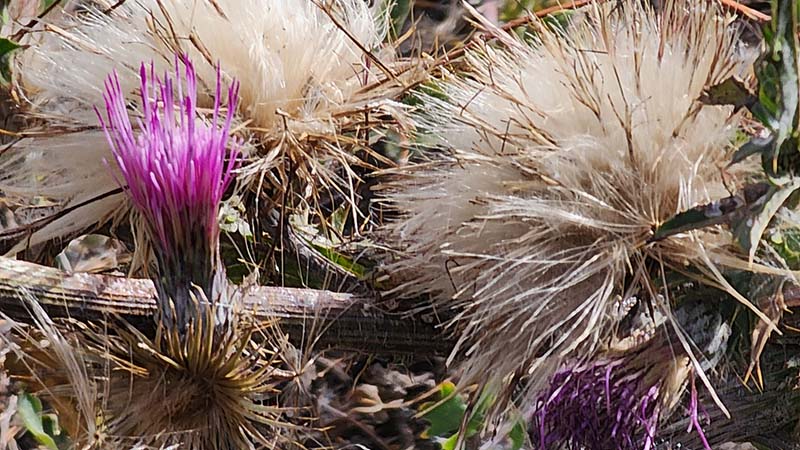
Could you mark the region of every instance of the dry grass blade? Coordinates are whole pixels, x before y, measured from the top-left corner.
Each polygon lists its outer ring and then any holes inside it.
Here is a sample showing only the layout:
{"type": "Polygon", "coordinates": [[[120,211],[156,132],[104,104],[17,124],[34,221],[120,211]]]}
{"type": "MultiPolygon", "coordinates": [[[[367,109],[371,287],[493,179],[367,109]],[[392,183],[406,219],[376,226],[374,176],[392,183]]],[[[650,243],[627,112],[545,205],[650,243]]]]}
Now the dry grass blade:
{"type": "Polygon", "coordinates": [[[15,345],[17,361],[8,369],[12,375],[26,381],[30,389],[39,389],[41,394],[59,411],[59,419],[61,424],[78,445],[90,448],[101,443],[102,439],[101,429],[96,425],[99,412],[96,400],[99,393],[98,387],[90,377],[91,366],[75,340],[68,332],[64,332],[54,323],[32,295],[26,294],[24,300],[35,322],[30,326],[14,322],[13,334],[1,337],[5,345],[15,345]]]}
{"type": "Polygon", "coordinates": [[[761,22],[768,22],[772,19],[770,16],[747,6],[742,4],[736,0],[719,0],[721,4],[726,6],[739,13],[740,13],[749,18],[761,22]]]}

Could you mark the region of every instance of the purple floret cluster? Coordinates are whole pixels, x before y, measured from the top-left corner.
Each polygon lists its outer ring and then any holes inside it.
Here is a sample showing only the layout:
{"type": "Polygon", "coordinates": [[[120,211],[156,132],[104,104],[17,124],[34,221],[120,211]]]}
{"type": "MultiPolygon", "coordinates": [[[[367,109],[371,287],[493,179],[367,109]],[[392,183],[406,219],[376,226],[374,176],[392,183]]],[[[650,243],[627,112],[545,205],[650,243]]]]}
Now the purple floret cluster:
{"type": "Polygon", "coordinates": [[[232,82],[227,93],[227,111],[223,122],[221,116],[222,77],[218,68],[212,118],[208,121],[199,118],[197,108],[197,76],[191,61],[185,56],[179,59],[183,62],[185,85],[181,78],[181,67],[176,56],[174,80],[166,72],[163,78],[156,76],[154,66],[141,65],[141,116],[134,127],[128,114],[126,96],[115,71],[105,82],[106,121],[98,111],[102,127],[105,131],[129,197],[147,226],[159,266],[159,278],[156,282],[161,302],[172,300],[179,311],[191,285],[195,284],[210,293],[217,258],[219,233],[218,214],[222,196],[233,180],[233,172],[240,162],[240,142],[229,137],[231,125],[238,101],[238,82],[232,82]]]}
{"type": "Polygon", "coordinates": [[[218,234],[217,212],[224,192],[233,179],[232,172],[238,161],[238,144],[233,141],[229,163],[225,163],[231,123],[238,99],[238,83],[234,82],[228,91],[228,108],[224,124],[218,127],[218,118],[220,113],[221,81],[218,70],[213,115],[210,125],[197,120],[197,77],[192,63],[184,57],[186,83],[185,94],[178,63],[176,65],[175,82],[166,73],[162,79],[156,76],[152,63],[148,71],[143,63],[140,69],[142,119],[137,119],[138,133],[134,132],[127,110],[125,94],[121,89],[116,71],[106,80],[104,97],[109,122],[100,120],[111,145],[114,157],[127,185],[127,191],[137,210],[144,216],[163,250],[171,250],[179,247],[179,241],[202,229],[204,237],[214,240],[218,234]]]}
{"type": "Polygon", "coordinates": [[[600,361],[560,370],[554,376],[549,388],[538,400],[538,407],[531,430],[534,435],[534,442],[541,449],[562,448],[596,450],[618,449],[623,450],[648,450],[652,448],[660,414],[659,386],[646,384],[641,372],[633,371],[627,367],[625,358],[607,361],[600,361]]]}

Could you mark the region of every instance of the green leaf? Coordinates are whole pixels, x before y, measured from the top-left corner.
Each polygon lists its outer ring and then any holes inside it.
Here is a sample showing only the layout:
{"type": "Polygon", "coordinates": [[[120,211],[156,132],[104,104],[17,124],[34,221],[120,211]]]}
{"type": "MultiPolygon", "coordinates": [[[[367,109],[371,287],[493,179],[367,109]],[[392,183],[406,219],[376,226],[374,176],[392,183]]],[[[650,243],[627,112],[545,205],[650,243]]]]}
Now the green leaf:
{"type": "Polygon", "coordinates": [[[392,30],[394,36],[399,36],[411,11],[413,2],[410,0],[389,0],[388,2],[391,6],[390,14],[392,30]]]}
{"type": "Polygon", "coordinates": [[[41,10],[44,11],[48,8],[52,6],[57,0],[42,0],[41,5],[41,10]]]}
{"type": "Polygon", "coordinates": [[[0,38],[0,56],[5,55],[17,49],[21,48],[21,45],[7,38],[0,38]]]}
{"type": "Polygon", "coordinates": [[[222,203],[220,208],[218,222],[221,230],[230,233],[238,233],[246,240],[253,241],[253,234],[250,225],[247,221],[245,215],[246,210],[242,201],[238,195],[234,195],[222,203]]]}
{"type": "Polygon", "coordinates": [[[17,408],[17,413],[21,419],[26,429],[35,439],[38,443],[45,446],[51,450],[58,450],[55,440],[50,435],[45,432],[44,426],[42,420],[42,406],[41,402],[38,398],[27,393],[21,393],[17,408]]]}
{"type": "MultiPolygon", "coordinates": [[[[775,189],[775,185],[764,182],[745,185],[738,194],[704,205],[700,205],[680,213],[668,220],[654,231],[653,235],[647,242],[654,242],[676,234],[715,225],[725,224],[735,228],[761,211],[768,195],[775,189]]],[[[781,181],[779,185],[783,185],[792,179],[781,181]]]]}
{"type": "Polygon", "coordinates": [[[329,220],[329,225],[336,233],[340,235],[344,234],[344,232],[349,216],[349,209],[347,203],[338,208],[330,215],[329,220]]]}
{"type": "Polygon", "coordinates": [[[46,434],[55,438],[63,438],[60,427],[58,417],[56,414],[51,413],[42,415],[42,422],[43,428],[46,434]]]}
{"type": "Polygon", "coordinates": [[[326,259],[337,266],[362,280],[366,276],[367,270],[364,266],[358,263],[351,258],[331,248],[326,247],[313,243],[309,243],[312,247],[322,255],[326,259]]]}
{"type": "Polygon", "coordinates": [[[526,435],[527,435],[526,431],[527,427],[525,421],[521,420],[518,420],[510,432],[509,437],[511,439],[512,445],[511,450],[517,450],[521,449],[525,442],[526,435]]]}
{"type": "Polygon", "coordinates": [[[438,402],[425,403],[419,407],[425,412],[420,416],[424,418],[430,423],[429,427],[422,436],[436,436],[440,437],[447,436],[458,431],[461,425],[467,406],[463,396],[455,393],[456,387],[451,381],[445,381],[439,387],[438,402]]]}
{"type": "Polygon", "coordinates": [[[772,65],[768,65],[761,70],[759,76],[759,109],[753,111],[756,117],[764,125],[772,129],[775,125],[775,121],[779,111],[778,97],[779,93],[778,84],[777,80],[778,76],[776,68],[772,65]]]}
{"type": "Polygon", "coordinates": [[[455,450],[458,440],[459,436],[457,432],[456,434],[454,434],[448,438],[441,442],[440,441],[441,450],[455,450]]]}
{"type": "Polygon", "coordinates": [[[467,433],[467,437],[471,436],[479,431],[483,426],[486,413],[491,405],[494,404],[496,397],[493,390],[485,389],[482,392],[474,411],[468,422],[466,431],[467,433]]]}
{"type": "Polygon", "coordinates": [[[791,270],[800,270],[800,229],[793,228],[773,232],[769,237],[769,242],[791,270]]]}
{"type": "Polygon", "coordinates": [[[758,119],[772,131],[773,143],[762,152],[762,164],[766,173],[772,178],[781,176],[787,173],[800,173],[800,161],[797,145],[798,104],[800,92],[798,85],[799,78],[797,64],[800,43],[797,35],[800,10],[797,1],[784,0],[780,1],[774,0],[772,4],[772,20],[763,28],[764,40],[767,50],[758,61],[756,70],[759,83],[759,101],[751,110],[758,119]]]}
{"type": "Polygon", "coordinates": [[[426,96],[445,101],[449,99],[446,93],[443,89],[443,85],[437,80],[431,80],[425,82],[420,85],[413,91],[403,98],[402,102],[408,105],[424,107],[427,99],[426,96]]]}
{"type": "Polygon", "coordinates": [[[762,154],[773,150],[775,142],[774,136],[770,136],[766,138],[755,137],[740,147],[734,154],[730,164],[735,164],[742,161],[748,157],[755,154],[762,154]]]}
{"type": "Polygon", "coordinates": [[[748,107],[756,103],[758,100],[756,93],[749,89],[743,81],[734,76],[732,76],[718,84],[708,88],[701,97],[701,101],[710,105],[732,105],[737,109],[744,106],[748,107]]]}
{"type": "Polygon", "coordinates": [[[673,235],[714,225],[731,223],[736,215],[741,215],[742,208],[746,206],[745,200],[739,196],[731,196],[705,205],[701,205],[680,213],[665,222],[659,227],[655,231],[653,235],[647,242],[652,242],[661,240],[673,235]]]}
{"type": "Polygon", "coordinates": [[[552,30],[559,32],[567,32],[571,20],[575,13],[576,12],[570,9],[559,11],[549,14],[542,19],[543,24],[544,24],[552,30]]]}
{"type": "MultiPolygon", "coordinates": [[[[425,403],[420,406],[421,416],[429,422],[429,428],[423,433],[422,437],[427,438],[433,437],[441,446],[442,450],[454,450],[459,439],[466,412],[468,408],[464,396],[457,393],[455,385],[448,381],[440,385],[436,401],[425,403]]],[[[469,438],[477,434],[484,427],[486,413],[496,400],[493,390],[485,389],[477,400],[466,426],[463,430],[465,438],[469,438]]],[[[524,421],[518,420],[507,437],[509,446],[502,446],[511,450],[518,450],[524,445],[527,428],[524,421]]]]}
{"type": "Polygon", "coordinates": [[[532,10],[537,6],[537,0],[505,0],[499,12],[499,17],[501,21],[507,22],[518,18],[532,10]]]}
{"type": "Polygon", "coordinates": [[[17,43],[7,38],[0,38],[0,78],[2,82],[7,83],[11,80],[11,69],[10,65],[11,61],[11,54],[22,46],[17,43]]]}
{"type": "Polygon", "coordinates": [[[782,186],[774,186],[762,197],[754,204],[753,212],[734,226],[734,235],[741,246],[749,255],[749,260],[753,260],[760,241],[769,223],[780,208],[792,194],[800,188],[800,179],[795,179],[782,186]]]}

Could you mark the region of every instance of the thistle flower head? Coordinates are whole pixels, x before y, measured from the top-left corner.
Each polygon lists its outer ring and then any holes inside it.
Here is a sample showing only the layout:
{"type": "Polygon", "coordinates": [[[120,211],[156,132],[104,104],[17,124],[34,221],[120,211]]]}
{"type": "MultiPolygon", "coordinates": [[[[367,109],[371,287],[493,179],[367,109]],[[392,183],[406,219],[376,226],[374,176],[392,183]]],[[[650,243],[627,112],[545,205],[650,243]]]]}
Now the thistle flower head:
{"type": "MultiPolygon", "coordinates": [[[[397,170],[383,188],[386,201],[400,217],[385,227],[384,239],[392,249],[384,270],[395,279],[391,293],[414,300],[425,294],[433,298],[437,310],[455,310],[453,325],[460,338],[450,360],[463,360],[462,384],[494,384],[527,407],[548,382],[554,368],[563,360],[585,360],[610,341],[621,325],[614,311],[616,299],[634,294],[647,304],[657,304],[652,286],[653,266],[685,270],[687,263],[705,275],[704,279],[742,298],[722,277],[718,265],[747,265],[730,247],[731,235],[722,227],[681,235],[656,243],[649,242],[653,229],[683,210],[729,195],[720,168],[730,163],[738,118],[728,106],[704,104],[701,100],[705,88],[741,72],[748,60],[739,53],[735,29],[729,28],[712,1],[667,0],[658,14],[644,2],[629,0],[588,5],[565,30],[534,21],[535,39],[523,41],[502,37],[503,46],[489,45],[466,51],[466,75],[445,73],[434,95],[420,94],[426,106],[416,115],[421,129],[428,130],[437,150],[429,152],[430,162],[397,170]],[[528,374],[520,390],[509,385],[517,373],[528,374]]],[[[754,174],[750,165],[732,167],[726,175],[743,180],[754,174]]]]}
{"type": "Polygon", "coordinates": [[[287,413],[300,411],[282,406],[281,394],[283,385],[303,373],[296,361],[300,354],[276,325],[252,322],[238,311],[225,321],[227,333],[217,333],[216,307],[203,310],[204,319],[195,323],[183,335],[176,329],[158,329],[155,338],[148,337],[132,326],[118,326],[110,335],[104,324],[73,322],[68,325],[53,320],[32,295],[22,298],[30,307],[33,325],[12,324],[8,336],[0,330],[0,349],[10,348],[22,362],[17,369],[55,410],[75,448],[177,448],[195,450],[217,450],[267,448],[291,448],[298,426],[286,422],[287,413]]]}
{"type": "Polygon", "coordinates": [[[228,110],[220,125],[221,93],[221,77],[218,70],[212,119],[208,123],[197,119],[197,80],[193,64],[185,57],[185,84],[181,81],[180,66],[176,59],[174,80],[165,74],[163,79],[156,76],[153,64],[149,70],[143,63],[140,69],[142,117],[137,120],[137,131],[133,127],[126,106],[125,95],[121,88],[117,74],[113,73],[106,81],[104,98],[106,106],[107,122],[98,113],[122,176],[127,186],[126,190],[135,208],[143,218],[155,249],[160,271],[161,293],[170,296],[188,295],[178,291],[193,283],[204,289],[210,298],[214,266],[216,262],[219,230],[218,221],[219,204],[226,189],[234,178],[232,172],[239,162],[238,143],[233,139],[229,162],[225,162],[232,119],[237,104],[238,83],[233,82],[228,91],[228,110]]]}
{"type": "Polygon", "coordinates": [[[556,448],[565,445],[569,448],[593,450],[611,449],[630,450],[647,449],[652,447],[661,409],[659,384],[647,384],[641,371],[631,370],[624,358],[598,361],[560,370],[553,376],[550,388],[539,399],[539,406],[532,431],[538,440],[535,444],[541,449],[556,448]]]}
{"type": "Polygon", "coordinates": [[[186,96],[177,63],[175,81],[165,74],[163,81],[156,76],[152,64],[149,73],[143,63],[140,68],[142,109],[143,117],[138,120],[139,132],[134,132],[126,107],[125,95],[121,90],[116,72],[106,80],[105,100],[109,123],[102,122],[115,159],[127,184],[128,193],[137,210],[145,216],[162,251],[176,250],[178,245],[194,233],[215,242],[218,234],[217,214],[222,196],[232,180],[232,171],[238,163],[238,152],[235,141],[229,164],[224,163],[231,123],[238,98],[238,83],[234,82],[228,92],[228,109],[223,126],[216,124],[220,113],[221,81],[218,73],[212,122],[208,124],[197,121],[197,79],[192,62],[185,60],[186,96]],[[178,98],[174,98],[176,86],[178,98]]]}
{"type": "Polygon", "coordinates": [[[690,425],[688,431],[693,431],[706,450],[710,448],[699,418],[699,408],[694,368],[685,354],[676,354],[662,333],[633,352],[603,356],[589,362],[568,365],[555,372],[546,388],[540,393],[535,406],[531,430],[534,445],[541,450],[560,448],[595,450],[613,449],[626,450],[647,450],[655,448],[661,437],[657,435],[660,421],[678,411],[687,415],[690,425]],[[687,407],[675,409],[688,385],[690,386],[687,407]]]}
{"type": "MultiPolygon", "coordinates": [[[[87,203],[68,213],[60,225],[36,232],[23,244],[17,244],[14,251],[87,228],[121,211],[121,195],[101,201],[88,201],[117,187],[111,176],[98,177],[109,149],[101,132],[87,131],[97,123],[92,107],[103,108],[103,80],[116,67],[120,91],[130,99],[139,82],[137,70],[127,61],[154,61],[157,74],[169,69],[174,53],[186,53],[194,62],[199,86],[213,86],[217,63],[226,75],[240,82],[238,111],[251,127],[246,131],[265,144],[242,150],[260,158],[239,173],[241,182],[252,182],[280,203],[287,178],[296,180],[287,201],[305,203],[321,189],[346,194],[358,187],[359,177],[350,166],[361,162],[336,135],[362,127],[365,109],[383,109],[398,115],[401,111],[390,100],[412,83],[381,83],[385,73],[378,68],[393,63],[392,52],[376,52],[382,63],[366,64],[364,49],[377,50],[383,43],[389,17],[361,0],[310,1],[306,0],[129,0],[116,5],[111,15],[102,2],[84,2],[78,12],[47,16],[58,32],[29,33],[26,48],[15,60],[22,96],[30,100],[29,114],[70,133],[24,140],[0,156],[0,189],[25,201],[42,194],[67,206],[87,203]],[[298,139],[284,139],[288,130],[298,139]],[[280,144],[281,151],[270,151],[280,144]]],[[[198,106],[211,109],[214,99],[200,91],[198,106]]]]}

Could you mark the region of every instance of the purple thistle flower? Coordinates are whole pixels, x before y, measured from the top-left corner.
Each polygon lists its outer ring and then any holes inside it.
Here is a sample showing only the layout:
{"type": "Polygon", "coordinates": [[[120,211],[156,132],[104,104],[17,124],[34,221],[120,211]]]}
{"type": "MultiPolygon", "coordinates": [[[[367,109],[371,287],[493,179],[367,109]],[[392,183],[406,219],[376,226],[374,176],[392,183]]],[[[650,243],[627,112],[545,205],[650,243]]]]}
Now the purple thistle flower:
{"type": "Polygon", "coordinates": [[[532,433],[540,449],[561,448],[599,450],[616,449],[627,450],[652,449],[661,410],[658,385],[646,385],[643,370],[631,370],[626,359],[615,359],[595,362],[558,371],[553,378],[550,389],[539,398],[532,433]]]}
{"type": "Polygon", "coordinates": [[[169,315],[169,301],[173,300],[179,324],[185,324],[185,312],[190,298],[189,291],[192,284],[201,287],[210,299],[218,257],[219,226],[218,221],[219,204],[233,177],[232,172],[240,162],[239,141],[232,140],[229,162],[225,163],[231,123],[238,100],[238,82],[233,82],[228,91],[228,107],[224,123],[220,126],[221,75],[218,67],[213,115],[209,123],[197,119],[197,77],[192,63],[184,55],[185,85],[181,82],[180,65],[175,61],[175,82],[165,73],[162,80],[156,76],[153,64],[147,69],[143,63],[140,68],[142,117],[138,119],[136,133],[128,114],[125,97],[116,71],[106,80],[104,97],[108,122],[97,112],[127,187],[126,191],[134,206],[144,219],[155,250],[159,271],[156,283],[162,313],[169,315]]]}

